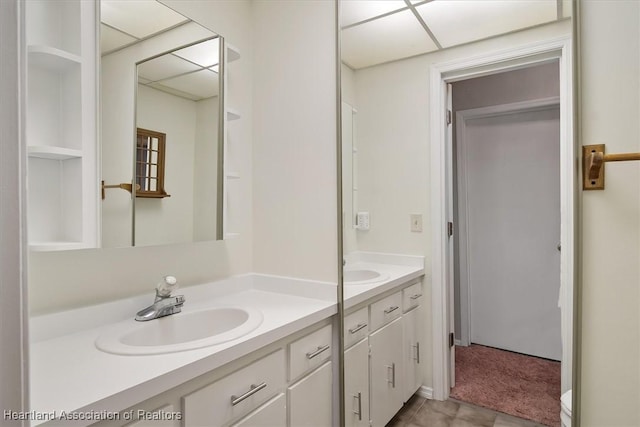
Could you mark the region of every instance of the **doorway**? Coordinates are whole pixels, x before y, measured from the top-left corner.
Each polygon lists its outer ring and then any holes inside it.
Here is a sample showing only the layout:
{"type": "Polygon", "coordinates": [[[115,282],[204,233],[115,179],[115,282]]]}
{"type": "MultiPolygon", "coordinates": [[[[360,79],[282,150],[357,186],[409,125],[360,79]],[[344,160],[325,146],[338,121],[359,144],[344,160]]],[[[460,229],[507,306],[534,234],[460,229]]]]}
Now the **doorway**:
{"type": "Polygon", "coordinates": [[[451,83],[453,122],[453,216],[456,230],[454,234],[454,295],[455,351],[451,395],[455,399],[548,425],[557,425],[560,421],[560,361],[562,357],[560,311],[558,304],[560,285],[560,122],[558,61],[552,61],[529,67],[451,83]]]}
{"type": "Polygon", "coordinates": [[[559,161],[560,221],[560,273],[561,277],[558,302],[560,306],[562,369],[562,391],[570,389],[572,382],[572,316],[574,252],[573,241],[575,223],[574,219],[575,181],[576,169],[572,125],[572,83],[570,38],[524,46],[464,61],[436,64],[431,71],[430,101],[433,106],[431,113],[431,150],[432,250],[432,301],[433,323],[433,398],[440,400],[447,399],[455,379],[453,369],[455,358],[454,335],[455,316],[454,295],[454,246],[449,234],[449,222],[454,222],[453,193],[452,153],[447,148],[446,139],[453,131],[447,124],[447,112],[448,108],[447,85],[455,82],[557,61],[559,72],[559,103],[560,155],[559,161]]]}

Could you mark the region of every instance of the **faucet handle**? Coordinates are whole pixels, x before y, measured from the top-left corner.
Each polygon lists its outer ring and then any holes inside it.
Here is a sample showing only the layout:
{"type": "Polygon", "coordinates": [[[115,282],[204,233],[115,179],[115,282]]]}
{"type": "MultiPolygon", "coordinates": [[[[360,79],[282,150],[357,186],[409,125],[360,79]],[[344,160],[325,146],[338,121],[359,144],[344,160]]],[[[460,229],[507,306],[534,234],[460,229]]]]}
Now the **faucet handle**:
{"type": "Polygon", "coordinates": [[[157,296],[162,297],[166,297],[170,296],[173,291],[178,287],[177,283],[177,279],[173,276],[164,276],[162,281],[159,282],[156,286],[156,292],[157,296]]]}

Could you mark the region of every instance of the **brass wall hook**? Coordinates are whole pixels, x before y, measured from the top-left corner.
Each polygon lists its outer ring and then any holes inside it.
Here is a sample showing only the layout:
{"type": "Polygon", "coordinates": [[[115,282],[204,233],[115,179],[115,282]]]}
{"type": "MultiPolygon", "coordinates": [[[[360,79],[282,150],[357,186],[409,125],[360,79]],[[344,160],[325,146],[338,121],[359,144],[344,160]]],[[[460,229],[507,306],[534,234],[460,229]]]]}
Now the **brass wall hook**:
{"type": "MultiPolygon", "coordinates": [[[[112,188],[118,188],[123,189],[129,192],[130,193],[132,193],[132,184],[128,183],[123,183],[111,185],[105,185],[105,183],[103,179],[101,182],[101,194],[103,201],[105,198],[105,189],[112,188]]],[[[136,183],[136,191],[140,190],[140,185],[136,183]]]]}
{"type": "Polygon", "coordinates": [[[640,160],[640,153],[605,154],[605,144],[597,144],[583,146],[583,190],[604,190],[605,186],[605,163],[610,162],[627,161],[640,160]]]}

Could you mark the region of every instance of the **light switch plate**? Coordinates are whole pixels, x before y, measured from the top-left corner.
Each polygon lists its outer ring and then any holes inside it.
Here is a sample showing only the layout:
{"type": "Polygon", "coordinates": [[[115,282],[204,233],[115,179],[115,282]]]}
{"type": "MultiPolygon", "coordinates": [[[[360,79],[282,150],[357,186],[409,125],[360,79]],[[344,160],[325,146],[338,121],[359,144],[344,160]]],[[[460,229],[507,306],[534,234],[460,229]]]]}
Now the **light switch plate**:
{"type": "Polygon", "coordinates": [[[370,226],[370,219],[369,212],[358,212],[357,215],[357,229],[360,230],[369,230],[370,226]]]}
{"type": "Polygon", "coordinates": [[[422,218],[422,214],[410,214],[410,231],[413,232],[421,232],[423,231],[422,224],[423,219],[422,218]]]}

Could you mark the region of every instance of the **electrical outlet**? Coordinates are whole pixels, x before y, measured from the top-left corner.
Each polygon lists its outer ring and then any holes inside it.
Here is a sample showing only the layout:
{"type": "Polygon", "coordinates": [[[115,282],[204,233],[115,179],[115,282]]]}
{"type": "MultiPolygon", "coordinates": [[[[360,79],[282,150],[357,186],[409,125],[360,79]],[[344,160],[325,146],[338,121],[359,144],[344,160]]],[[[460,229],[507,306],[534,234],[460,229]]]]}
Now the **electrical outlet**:
{"type": "Polygon", "coordinates": [[[423,231],[422,226],[422,214],[410,214],[410,231],[413,232],[421,232],[423,231]]]}

